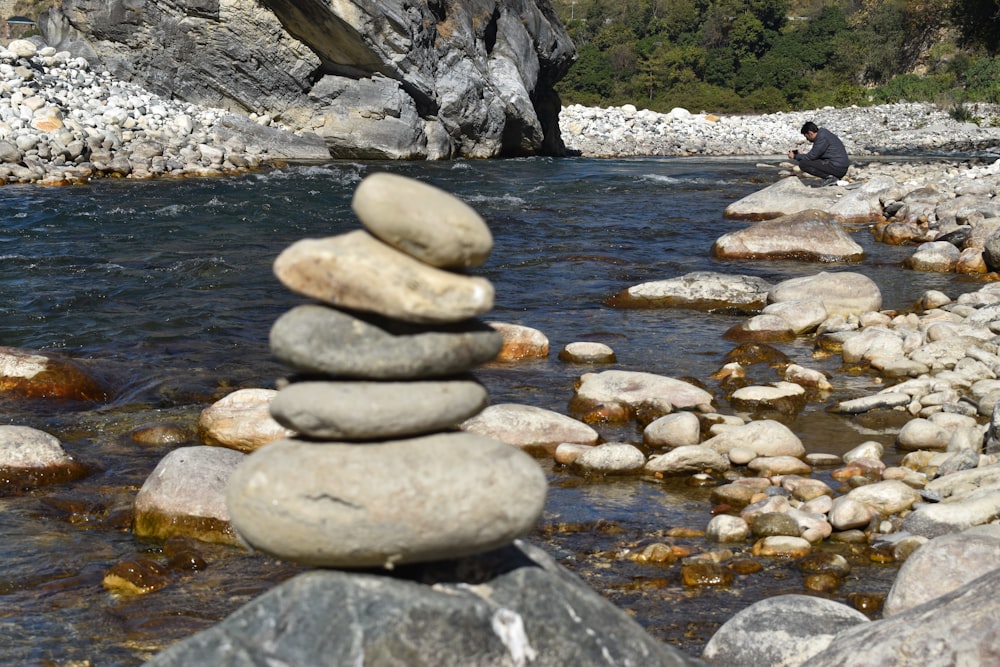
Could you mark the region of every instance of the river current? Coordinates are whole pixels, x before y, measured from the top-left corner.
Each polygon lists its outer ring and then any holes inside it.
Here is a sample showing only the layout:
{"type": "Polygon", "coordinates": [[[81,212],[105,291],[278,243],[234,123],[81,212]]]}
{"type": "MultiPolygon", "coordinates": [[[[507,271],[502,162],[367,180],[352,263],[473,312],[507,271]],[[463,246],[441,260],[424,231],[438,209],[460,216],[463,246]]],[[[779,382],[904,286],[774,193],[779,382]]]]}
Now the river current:
{"type": "MultiPolygon", "coordinates": [[[[136,427],[173,423],[194,435],[199,411],[235,388],[271,386],[286,372],[268,353],[268,331],[275,317],[304,300],[282,288],[270,270],[279,251],[300,238],[334,235],[360,227],[349,206],[353,190],[365,175],[381,169],[417,178],[458,195],[481,213],[493,232],[496,246],[486,264],[474,271],[494,282],[497,306],[484,318],[532,326],[547,334],[553,348],[548,360],[490,367],[477,372],[495,402],[521,402],[566,413],[575,380],[589,370],[557,360],[561,347],[578,339],[605,342],[617,352],[617,368],[699,379],[714,390],[711,376],[734,345],[721,335],[740,318],[681,310],[615,310],[603,301],[630,285],[705,270],[761,276],[772,282],[825,270],[865,272],[882,287],[885,308],[907,308],[928,288],[954,295],[979,286],[950,276],[907,272],[899,264],[913,249],[877,246],[864,226],[851,231],[868,252],[864,263],[846,266],[780,262],[736,262],[711,259],[710,246],[719,235],[747,224],[723,219],[724,206],[778,178],[751,158],[536,159],[429,163],[338,163],[298,166],[227,178],[144,181],[107,180],[76,187],[3,186],[0,191],[0,345],[66,355],[85,364],[114,389],[111,399],[97,406],[0,399],[2,421],[52,432],[92,472],[86,479],[0,500],[0,665],[137,665],[164,646],[211,625],[297,569],[226,547],[201,546],[205,569],[177,574],[168,587],[144,597],[117,597],[102,588],[102,577],[115,563],[139,556],[160,557],[160,545],[137,541],[128,530],[129,507],[136,491],[167,449],[138,443],[129,436],[136,427]]],[[[637,564],[623,555],[653,541],[673,541],[696,552],[711,547],[670,529],[703,529],[710,518],[709,489],[628,479],[584,480],[543,460],[552,489],[539,531],[529,536],[661,638],[696,655],[725,618],[765,596],[802,591],[801,578],[786,564],[772,564],[726,588],[689,588],[680,583],[675,567],[637,564]]],[[[825,403],[812,405],[789,424],[811,451],[841,453],[869,438],[891,443],[892,435],[826,414],[825,403]]],[[[834,598],[888,590],[895,567],[875,564],[857,568],[834,598]]],[[[803,365],[836,372],[836,359],[814,359],[810,340],[777,347],[803,365]]],[[[873,377],[840,374],[830,401],[875,389],[873,377]]],[[[636,425],[599,428],[607,439],[642,442],[636,425]]]]}

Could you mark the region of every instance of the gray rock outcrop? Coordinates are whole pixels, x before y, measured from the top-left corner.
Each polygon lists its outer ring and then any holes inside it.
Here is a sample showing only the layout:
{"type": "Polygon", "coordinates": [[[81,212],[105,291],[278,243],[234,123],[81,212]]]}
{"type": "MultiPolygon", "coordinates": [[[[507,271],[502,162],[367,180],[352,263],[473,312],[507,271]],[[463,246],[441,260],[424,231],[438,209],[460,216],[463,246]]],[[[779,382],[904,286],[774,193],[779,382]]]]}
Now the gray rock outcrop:
{"type": "Polygon", "coordinates": [[[535,547],[519,542],[495,551],[459,560],[417,565],[400,571],[401,577],[322,570],[302,574],[243,607],[221,623],[157,654],[146,666],[286,664],[311,665],[404,664],[414,667],[480,666],[651,665],[674,667],[705,664],[653,639],[642,627],[535,547]]]}
{"type": "Polygon", "coordinates": [[[162,96],[272,119],[293,130],[321,135],[334,158],[407,159],[475,158],[563,153],[558,121],[560,103],[553,87],[575,59],[575,48],[547,0],[477,0],[473,2],[403,4],[313,0],[267,0],[261,3],[224,3],[212,0],[135,2],[80,0],[55,7],[39,17],[39,28],[48,44],[86,59],[122,80],[134,82],[162,96]]]}

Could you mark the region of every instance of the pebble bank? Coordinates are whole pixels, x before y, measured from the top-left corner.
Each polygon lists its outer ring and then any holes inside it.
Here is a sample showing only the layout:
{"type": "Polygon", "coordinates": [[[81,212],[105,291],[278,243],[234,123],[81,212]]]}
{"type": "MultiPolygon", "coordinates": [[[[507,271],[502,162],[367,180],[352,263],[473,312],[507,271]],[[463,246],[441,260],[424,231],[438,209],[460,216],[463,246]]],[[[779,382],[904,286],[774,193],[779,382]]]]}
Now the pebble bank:
{"type": "Polygon", "coordinates": [[[784,155],[789,149],[805,142],[799,131],[805,121],[812,121],[838,134],[852,156],[921,151],[984,151],[1000,156],[1000,109],[995,105],[980,105],[969,109],[979,123],[958,121],[942,109],[930,104],[901,102],[885,105],[821,109],[760,115],[720,115],[677,108],[665,114],[629,106],[597,108],[574,105],[563,107],[560,116],[561,133],[568,150],[585,157],[617,157],[662,155],[751,156],[784,155]]]}
{"type": "Polygon", "coordinates": [[[160,176],[215,176],[247,170],[285,159],[328,159],[329,154],[319,137],[299,136],[273,125],[268,117],[242,116],[226,111],[162,98],[132,84],[117,81],[107,72],[92,71],[86,60],[27,40],[16,40],[0,50],[0,183],[73,184],[104,177],[150,178],[160,176]]]}

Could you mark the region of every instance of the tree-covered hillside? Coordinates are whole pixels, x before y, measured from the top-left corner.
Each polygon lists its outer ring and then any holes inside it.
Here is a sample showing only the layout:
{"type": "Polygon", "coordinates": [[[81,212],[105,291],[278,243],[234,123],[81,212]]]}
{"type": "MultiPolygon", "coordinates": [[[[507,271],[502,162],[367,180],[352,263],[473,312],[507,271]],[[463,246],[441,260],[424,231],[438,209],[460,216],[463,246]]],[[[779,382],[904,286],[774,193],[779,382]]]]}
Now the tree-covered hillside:
{"type": "Polygon", "coordinates": [[[718,112],[764,112],[898,101],[933,101],[965,114],[973,102],[1000,103],[1000,0],[659,0],[553,0],[578,49],[579,58],[557,88],[565,104],[600,106],[631,104],[664,112],[675,106],[718,112]]]}

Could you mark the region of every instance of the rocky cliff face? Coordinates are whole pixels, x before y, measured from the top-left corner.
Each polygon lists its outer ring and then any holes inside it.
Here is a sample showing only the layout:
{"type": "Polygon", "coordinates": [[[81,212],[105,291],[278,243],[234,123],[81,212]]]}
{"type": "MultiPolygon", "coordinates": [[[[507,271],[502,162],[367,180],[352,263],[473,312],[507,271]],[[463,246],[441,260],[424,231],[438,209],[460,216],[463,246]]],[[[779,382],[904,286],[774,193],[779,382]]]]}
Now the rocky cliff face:
{"type": "Polygon", "coordinates": [[[335,158],[410,159],[479,158],[563,153],[558,123],[559,101],[552,88],[575,59],[575,48],[547,0],[239,0],[65,0],[38,20],[47,43],[85,58],[119,78],[139,83],[153,92],[191,102],[272,117],[288,127],[321,135],[335,158]]]}

